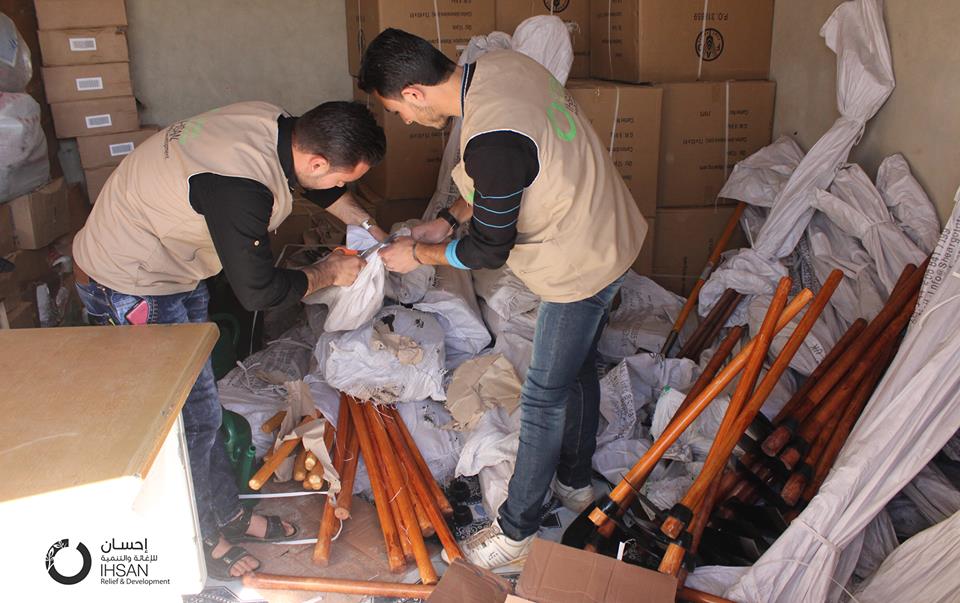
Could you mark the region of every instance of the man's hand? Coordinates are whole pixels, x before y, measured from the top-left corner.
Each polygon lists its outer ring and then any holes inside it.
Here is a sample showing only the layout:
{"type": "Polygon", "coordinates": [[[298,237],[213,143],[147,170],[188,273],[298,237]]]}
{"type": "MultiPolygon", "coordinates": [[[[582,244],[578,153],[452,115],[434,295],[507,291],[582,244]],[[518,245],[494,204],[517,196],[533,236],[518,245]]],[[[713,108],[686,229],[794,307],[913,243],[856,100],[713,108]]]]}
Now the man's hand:
{"type": "Polygon", "coordinates": [[[447,221],[440,218],[431,221],[422,223],[412,227],[411,232],[412,238],[418,242],[432,244],[441,243],[453,234],[453,230],[447,221]]]}
{"type": "MultiPolygon", "coordinates": [[[[413,249],[416,242],[414,238],[410,237],[400,237],[389,245],[379,250],[379,254],[388,270],[397,273],[407,273],[412,271],[422,265],[414,256],[413,249]]],[[[444,224],[449,231],[449,226],[444,221],[444,224]]]]}
{"type": "Polygon", "coordinates": [[[349,286],[353,284],[366,263],[363,259],[356,255],[346,255],[339,251],[335,251],[312,265],[301,268],[308,278],[308,286],[305,297],[320,289],[331,286],[349,286]]]}
{"type": "Polygon", "coordinates": [[[346,255],[339,251],[335,251],[327,256],[323,262],[330,272],[331,278],[331,284],[335,286],[350,286],[355,282],[357,277],[366,264],[365,260],[357,255],[346,255]]]}

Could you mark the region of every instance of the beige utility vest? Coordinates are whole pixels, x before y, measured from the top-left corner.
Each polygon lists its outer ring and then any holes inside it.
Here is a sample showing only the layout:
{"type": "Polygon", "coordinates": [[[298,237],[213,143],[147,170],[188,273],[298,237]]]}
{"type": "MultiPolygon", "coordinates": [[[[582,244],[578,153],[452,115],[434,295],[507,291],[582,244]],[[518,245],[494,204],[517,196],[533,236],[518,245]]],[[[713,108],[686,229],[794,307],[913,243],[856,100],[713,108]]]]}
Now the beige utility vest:
{"type": "Polygon", "coordinates": [[[106,182],[83,229],[76,235],[73,247],[75,261],[80,268],[96,281],[119,292],[135,295],[163,295],[191,291],[203,280],[220,272],[222,267],[203,216],[193,210],[189,200],[189,180],[192,175],[206,173],[251,179],[263,184],[273,193],[274,203],[268,229],[275,230],[291,212],[293,199],[277,153],[278,117],[285,112],[278,107],[262,102],[246,102],[226,106],[171,125],[148,139],[127,156],[106,182]]]}
{"type": "MultiPolygon", "coordinates": [[[[465,99],[460,146],[460,157],[473,137],[493,131],[513,131],[526,135],[537,144],[540,166],[539,175],[523,194],[517,227],[517,241],[507,260],[507,265],[530,289],[548,302],[574,302],[593,296],[627,271],[638,255],[647,231],[647,224],[598,136],[571,96],[550,72],[531,58],[513,51],[504,50],[487,53],[476,62],[474,75],[465,99]]],[[[464,199],[472,204],[475,187],[461,160],[452,175],[464,199]]]]}

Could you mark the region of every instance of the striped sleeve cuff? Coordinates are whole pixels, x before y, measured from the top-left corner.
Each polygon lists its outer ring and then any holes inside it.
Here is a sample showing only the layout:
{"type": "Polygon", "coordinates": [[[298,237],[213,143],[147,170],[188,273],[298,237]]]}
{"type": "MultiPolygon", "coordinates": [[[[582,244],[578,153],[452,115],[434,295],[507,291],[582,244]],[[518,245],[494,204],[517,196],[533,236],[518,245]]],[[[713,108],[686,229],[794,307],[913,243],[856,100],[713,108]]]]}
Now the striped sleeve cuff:
{"type": "Polygon", "coordinates": [[[457,239],[450,242],[445,249],[445,258],[450,265],[458,269],[465,270],[469,270],[469,268],[460,261],[456,254],[456,249],[460,239],[457,239]]]}

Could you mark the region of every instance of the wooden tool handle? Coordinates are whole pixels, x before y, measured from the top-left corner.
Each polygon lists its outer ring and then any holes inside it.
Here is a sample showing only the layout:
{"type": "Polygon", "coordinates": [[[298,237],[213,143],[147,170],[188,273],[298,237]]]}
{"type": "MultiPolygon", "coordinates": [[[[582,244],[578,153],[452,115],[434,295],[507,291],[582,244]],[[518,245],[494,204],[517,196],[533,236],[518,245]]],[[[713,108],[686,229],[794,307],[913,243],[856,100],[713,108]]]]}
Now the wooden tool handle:
{"type": "Polygon", "coordinates": [[[436,482],[427,464],[402,418],[396,408],[389,408],[388,412],[395,420],[417,467],[424,482],[435,499],[440,510],[443,515],[448,517],[452,517],[453,513],[452,507],[442,490],[436,482]]]}
{"type": "MultiPolygon", "coordinates": [[[[321,566],[326,566],[329,562],[332,540],[338,529],[340,523],[335,515],[335,506],[330,498],[327,498],[323,511],[316,545],[314,546],[313,559],[314,563],[321,566]]],[[[346,450],[346,441],[349,437],[352,423],[349,414],[349,409],[345,395],[341,393],[340,405],[338,413],[338,424],[336,432],[337,440],[333,461],[334,468],[342,477],[345,462],[346,450]]]]}
{"type": "Polygon", "coordinates": [[[360,454],[359,445],[359,441],[355,431],[351,428],[348,438],[344,468],[341,478],[341,494],[337,497],[336,508],[334,513],[337,518],[341,520],[346,520],[350,518],[352,505],[352,496],[359,459],[360,454]]]}
{"type": "Polygon", "coordinates": [[[378,447],[388,480],[396,492],[395,498],[404,524],[407,528],[407,534],[413,549],[413,553],[423,584],[435,584],[439,579],[433,566],[420,530],[410,493],[410,488],[405,484],[397,455],[392,447],[381,416],[374,405],[368,404],[365,409],[367,413],[367,421],[378,447]]]}
{"type": "MultiPolygon", "coordinates": [[[[881,334],[920,288],[929,259],[919,267],[913,270],[899,288],[895,288],[891,296],[876,317],[871,320],[861,335],[814,386],[807,396],[815,403],[820,403],[881,334]]],[[[909,270],[913,267],[909,266],[904,270],[909,270]]]]}
{"type": "Polygon", "coordinates": [[[306,449],[301,448],[296,457],[295,460],[293,472],[293,479],[296,481],[303,481],[307,476],[305,465],[305,461],[307,453],[306,449]]]}
{"type": "MultiPolygon", "coordinates": [[[[674,418],[666,429],[608,496],[621,510],[633,502],[635,492],[642,485],[664,453],[669,449],[689,426],[744,367],[755,343],[755,339],[747,343],[733,359],[701,393],[683,413],[674,418]]],[[[777,326],[778,331],[785,327],[803,308],[814,295],[808,290],[804,289],[794,297],[781,316],[777,326]]],[[[588,517],[602,531],[612,529],[608,524],[609,519],[605,512],[595,507],[588,517]]]]}
{"type": "Polygon", "coordinates": [[[279,428],[286,415],[286,410],[280,410],[265,422],[261,425],[261,431],[265,433],[271,433],[279,428]]]}
{"type": "Polygon", "coordinates": [[[700,591],[685,587],[681,587],[678,591],[677,596],[677,600],[689,603],[735,603],[735,602],[716,595],[700,591]]]}
{"type": "Polygon", "coordinates": [[[701,290],[705,282],[719,261],[722,253],[726,248],[746,207],[745,203],[740,201],[728,220],[709,257],[707,263],[687,298],[661,351],[662,356],[668,356],[672,347],[685,323],[697,302],[701,290]]]}
{"type": "MultiPolygon", "coordinates": [[[[731,399],[705,463],[698,476],[679,504],[689,511],[696,507],[713,482],[721,473],[736,441],[743,434],[735,432],[739,417],[747,414],[744,408],[754,389],[776,329],[777,323],[785,308],[792,281],[786,276],[779,283],[757,335],[746,365],[731,399]]],[[[673,511],[660,528],[662,532],[672,538],[676,539],[687,522],[673,511]]],[[[749,417],[748,426],[754,417],[749,417]]]]}
{"type": "Polygon", "coordinates": [[[400,543],[398,529],[390,509],[389,497],[386,492],[386,486],[381,475],[370,432],[363,412],[359,404],[353,398],[347,398],[354,431],[357,435],[360,450],[366,460],[366,464],[375,502],[375,506],[386,546],[388,563],[392,573],[399,573],[404,571],[405,559],[400,543]]]}
{"type": "Polygon", "coordinates": [[[675,417],[687,409],[690,405],[715,377],[734,348],[741,338],[744,330],[742,326],[736,326],[731,329],[694,384],[674,415],[675,417]]]}
{"type": "Polygon", "coordinates": [[[329,578],[314,578],[258,573],[254,572],[243,576],[242,581],[244,586],[255,589],[292,590],[333,593],[352,595],[403,598],[425,599],[431,595],[435,587],[431,585],[422,585],[401,583],[349,580],[329,578]]]}
{"type": "MultiPolygon", "coordinates": [[[[440,541],[450,560],[463,559],[463,554],[442,513],[435,498],[428,487],[422,474],[418,471],[414,453],[409,447],[402,433],[402,419],[394,408],[393,412],[388,414],[384,421],[385,426],[394,448],[398,455],[409,477],[409,481],[429,520],[432,524],[440,541]]],[[[433,481],[432,475],[428,480],[433,481]]]]}
{"type": "Polygon", "coordinates": [[[729,304],[725,306],[722,312],[714,323],[710,327],[703,341],[698,349],[693,350],[693,355],[691,359],[698,363],[704,350],[710,347],[716,339],[733,314],[739,306],[744,297],[743,295],[738,293],[729,304]]]}
{"type": "Polygon", "coordinates": [[[839,455],[854,426],[886,372],[897,352],[899,344],[890,347],[880,361],[876,362],[865,379],[861,383],[847,407],[823,453],[815,465],[813,478],[806,484],[802,496],[803,500],[810,500],[816,494],[839,455]]]}
{"type": "Polygon", "coordinates": [[[692,359],[692,351],[702,349],[708,332],[712,329],[712,325],[719,320],[720,316],[724,313],[726,307],[730,305],[739,294],[733,289],[727,289],[716,302],[708,314],[701,321],[694,332],[681,349],[677,357],[682,358],[688,358],[692,359]]]}
{"type": "MultiPolygon", "coordinates": [[[[775,417],[773,423],[778,425],[787,418],[793,417],[799,421],[803,420],[808,413],[797,415],[802,403],[813,386],[830,368],[860,334],[867,325],[867,321],[861,318],[854,321],[829,352],[775,417]]],[[[778,450],[768,454],[776,454],[778,450]]]]}
{"type": "MultiPolygon", "coordinates": [[[[295,438],[283,441],[270,457],[251,478],[248,483],[249,487],[257,492],[276,470],[279,466],[295,449],[300,442],[300,437],[295,438]]],[[[306,416],[300,423],[300,426],[315,420],[313,416],[306,416]]]]}

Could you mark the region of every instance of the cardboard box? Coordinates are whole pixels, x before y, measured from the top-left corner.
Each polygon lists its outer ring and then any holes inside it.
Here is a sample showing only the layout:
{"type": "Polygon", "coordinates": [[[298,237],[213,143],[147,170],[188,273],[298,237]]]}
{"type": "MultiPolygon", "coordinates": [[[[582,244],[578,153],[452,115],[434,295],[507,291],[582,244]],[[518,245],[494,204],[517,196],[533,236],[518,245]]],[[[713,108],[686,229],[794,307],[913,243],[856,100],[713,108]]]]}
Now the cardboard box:
{"type": "Polygon", "coordinates": [[[494,0],[403,0],[345,0],[349,73],[354,76],[358,74],[362,54],[368,44],[382,31],[388,28],[397,28],[429,40],[455,63],[473,35],[489,35],[495,28],[495,11],[494,0]],[[438,29],[440,37],[438,44],[438,29]]]}
{"type": "Polygon", "coordinates": [[[590,0],[496,0],[496,20],[495,29],[512,35],[519,24],[528,18],[539,15],[555,15],[567,23],[571,31],[574,59],[569,78],[589,78],[590,66],[590,28],[591,4],[590,0]]]}
{"type": "Polygon", "coordinates": [[[40,326],[39,321],[39,314],[36,301],[32,303],[28,300],[10,298],[6,299],[0,300],[0,330],[23,328],[37,328],[40,326]]]}
{"type": "Polygon", "coordinates": [[[656,210],[661,117],[662,90],[656,87],[619,84],[594,80],[570,80],[566,87],[589,120],[600,139],[609,151],[611,139],[613,143],[613,160],[643,215],[653,218],[656,210]]]}
{"type": "Polygon", "coordinates": [[[95,203],[101,191],[109,177],[117,167],[115,166],[105,166],[103,167],[88,169],[84,169],[84,173],[88,198],[90,205],[95,203]]]}
{"type": "Polygon", "coordinates": [[[100,28],[38,31],[43,66],[79,65],[121,62],[129,61],[126,33],[123,28],[114,26],[100,28]]]}
{"type": "Polygon", "coordinates": [[[660,155],[658,207],[681,207],[713,205],[719,192],[736,163],[744,159],[771,142],[776,87],[774,82],[764,81],[664,84],[660,155]]]}
{"type": "Polygon", "coordinates": [[[129,64],[125,62],[73,66],[43,67],[43,78],[47,99],[49,103],[127,96],[133,95],[129,64]]]}
{"type": "Polygon", "coordinates": [[[137,131],[102,135],[81,137],[77,139],[78,147],[82,166],[87,169],[119,165],[125,156],[129,154],[140,144],[158,131],[156,126],[147,126],[137,131]]]}
{"type": "Polygon", "coordinates": [[[34,0],[39,30],[53,30],[127,25],[127,21],[124,0],[34,0]]]}
{"type": "Polygon", "coordinates": [[[48,258],[48,248],[36,250],[19,250],[5,256],[7,260],[13,263],[15,267],[13,271],[0,273],[0,299],[19,299],[22,295],[25,288],[31,282],[49,278],[52,272],[48,258]]]}
{"type": "Polygon", "coordinates": [[[140,128],[136,102],[133,96],[56,103],[50,104],[53,117],[57,138],[64,138],[134,131],[140,128]]]}
{"type": "Polygon", "coordinates": [[[400,117],[385,110],[381,104],[357,88],[354,79],[354,99],[368,106],[385,132],[387,143],[387,151],[383,161],[368,172],[361,180],[379,196],[392,199],[430,198],[435,191],[446,138],[441,130],[418,125],[406,125],[400,117]]]}
{"type": "Polygon", "coordinates": [[[482,569],[457,559],[446,571],[427,600],[428,603],[505,603],[512,590],[512,586],[508,581],[487,570],[482,569]]]}
{"type": "Polygon", "coordinates": [[[69,209],[65,184],[63,178],[58,179],[32,192],[17,198],[9,202],[16,244],[19,249],[38,249],[49,244],[55,239],[69,231],[69,209]]]}
{"type": "Polygon", "coordinates": [[[654,272],[654,254],[656,231],[656,219],[652,218],[646,218],[648,225],[648,229],[639,255],[633,264],[632,269],[640,275],[651,276],[654,272]]]}
{"type": "MultiPolygon", "coordinates": [[[[731,206],[658,210],[655,224],[653,270],[655,280],[674,292],[685,295],[702,272],[718,238],[722,233],[735,208],[731,206]]],[[[727,249],[746,247],[747,241],[740,228],[736,228],[727,249]]]]}
{"type": "Polygon", "coordinates": [[[67,194],[69,217],[69,233],[77,233],[85,224],[91,210],[91,206],[85,188],[79,183],[67,184],[67,194]]]}
{"type": "Polygon", "coordinates": [[[389,231],[393,224],[413,219],[421,219],[429,203],[429,199],[388,199],[371,189],[368,184],[362,182],[355,193],[362,199],[361,203],[365,202],[369,211],[376,221],[384,230],[389,231]]]}
{"type": "Polygon", "coordinates": [[[686,0],[618,0],[614,2],[593,2],[591,24],[591,77],[631,82],[663,82],[736,79],[765,79],[769,76],[774,0],[686,0]]]}
{"type": "Polygon", "coordinates": [[[561,545],[550,541],[535,539],[516,587],[517,594],[538,603],[672,603],[676,600],[677,582],[675,577],[636,566],[608,557],[561,545]]]}
{"type": "Polygon", "coordinates": [[[0,256],[4,256],[16,250],[12,217],[9,203],[0,204],[0,256]]]}

